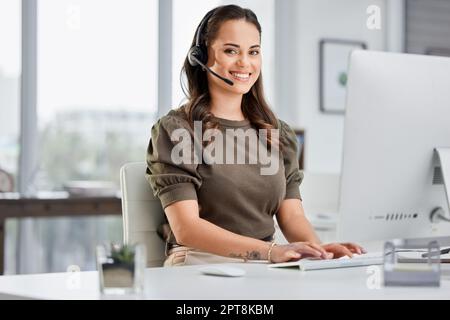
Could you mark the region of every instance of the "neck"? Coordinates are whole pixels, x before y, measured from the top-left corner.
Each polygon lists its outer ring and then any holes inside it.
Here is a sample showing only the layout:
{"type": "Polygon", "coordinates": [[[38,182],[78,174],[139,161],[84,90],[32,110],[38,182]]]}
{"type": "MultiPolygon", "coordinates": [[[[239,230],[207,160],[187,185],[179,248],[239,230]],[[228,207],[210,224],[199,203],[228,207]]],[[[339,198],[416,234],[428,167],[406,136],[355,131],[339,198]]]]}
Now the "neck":
{"type": "Polygon", "coordinates": [[[210,92],[211,100],[210,106],[210,110],[215,117],[231,120],[239,121],[246,119],[242,112],[241,106],[243,94],[231,94],[228,92],[210,92]]]}

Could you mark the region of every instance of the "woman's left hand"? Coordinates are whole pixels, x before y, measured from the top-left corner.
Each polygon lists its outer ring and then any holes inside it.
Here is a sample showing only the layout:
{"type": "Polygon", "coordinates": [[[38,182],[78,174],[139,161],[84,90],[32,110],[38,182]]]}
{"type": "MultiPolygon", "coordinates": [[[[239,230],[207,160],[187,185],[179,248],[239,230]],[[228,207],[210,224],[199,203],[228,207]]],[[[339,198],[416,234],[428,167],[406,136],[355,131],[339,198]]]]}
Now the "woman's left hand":
{"type": "Polygon", "coordinates": [[[359,254],[366,253],[366,250],[360,246],[356,244],[352,243],[328,243],[330,244],[325,244],[321,245],[323,249],[324,249],[328,252],[333,254],[333,258],[339,258],[345,256],[353,257],[353,254],[359,254]]]}

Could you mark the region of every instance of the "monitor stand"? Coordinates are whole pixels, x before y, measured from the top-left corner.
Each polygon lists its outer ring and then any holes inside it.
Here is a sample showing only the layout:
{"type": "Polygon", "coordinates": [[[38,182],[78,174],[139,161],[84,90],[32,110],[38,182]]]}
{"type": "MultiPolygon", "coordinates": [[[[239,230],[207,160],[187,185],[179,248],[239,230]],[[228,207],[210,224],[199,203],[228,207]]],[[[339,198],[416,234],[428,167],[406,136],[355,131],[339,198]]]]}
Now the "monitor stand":
{"type": "MultiPolygon", "coordinates": [[[[437,157],[438,162],[440,165],[444,187],[445,193],[446,195],[447,205],[450,212],[450,147],[442,147],[440,148],[435,148],[434,151],[437,157]]],[[[450,222],[450,218],[445,215],[444,209],[440,207],[435,207],[430,214],[430,218],[431,222],[438,222],[443,221],[450,222]]]]}

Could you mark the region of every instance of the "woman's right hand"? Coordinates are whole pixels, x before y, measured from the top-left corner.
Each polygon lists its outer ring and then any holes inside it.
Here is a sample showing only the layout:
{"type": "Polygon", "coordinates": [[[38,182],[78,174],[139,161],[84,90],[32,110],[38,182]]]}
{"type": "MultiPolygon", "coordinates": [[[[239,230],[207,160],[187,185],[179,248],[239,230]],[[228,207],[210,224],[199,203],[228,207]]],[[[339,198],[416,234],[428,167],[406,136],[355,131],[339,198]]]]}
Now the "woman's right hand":
{"type": "Polygon", "coordinates": [[[331,259],[334,255],[325,251],[320,245],[310,242],[293,242],[293,243],[282,245],[278,245],[274,246],[271,252],[271,263],[279,263],[283,262],[299,260],[300,258],[311,257],[315,257],[323,259],[331,259]]]}

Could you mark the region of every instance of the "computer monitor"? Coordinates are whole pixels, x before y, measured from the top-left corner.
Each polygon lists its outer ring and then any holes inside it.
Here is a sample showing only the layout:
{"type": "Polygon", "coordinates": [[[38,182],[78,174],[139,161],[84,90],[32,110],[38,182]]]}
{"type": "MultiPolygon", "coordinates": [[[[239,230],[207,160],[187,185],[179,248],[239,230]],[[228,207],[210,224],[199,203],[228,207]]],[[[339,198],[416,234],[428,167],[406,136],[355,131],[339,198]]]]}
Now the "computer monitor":
{"type": "Polygon", "coordinates": [[[344,133],[344,141],[339,204],[338,236],[339,240],[363,241],[403,238],[441,237],[450,235],[450,222],[431,223],[430,212],[437,207],[443,208],[442,214],[449,218],[448,201],[446,195],[438,159],[434,151],[435,147],[450,147],[450,58],[368,51],[354,51],[350,59],[344,133]]]}

